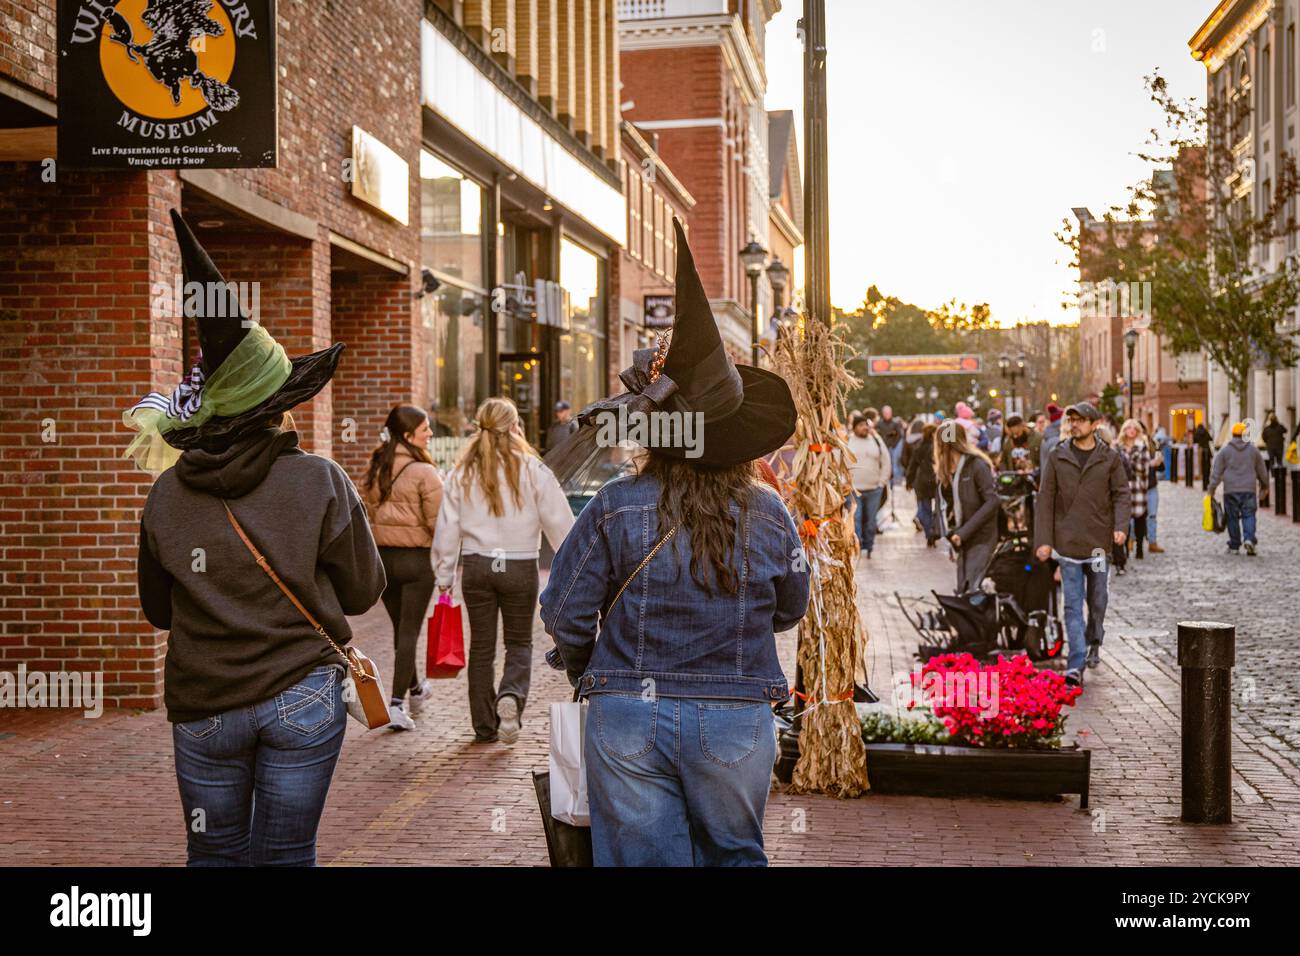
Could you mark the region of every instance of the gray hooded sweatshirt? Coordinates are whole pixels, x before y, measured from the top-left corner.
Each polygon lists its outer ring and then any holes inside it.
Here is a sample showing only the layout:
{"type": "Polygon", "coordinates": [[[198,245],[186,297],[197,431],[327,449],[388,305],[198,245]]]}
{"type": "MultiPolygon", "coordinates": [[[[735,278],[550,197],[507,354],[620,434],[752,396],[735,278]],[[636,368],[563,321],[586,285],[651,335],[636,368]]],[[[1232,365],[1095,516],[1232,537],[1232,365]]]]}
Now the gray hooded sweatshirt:
{"type": "Polygon", "coordinates": [[[1269,478],[1264,459],[1257,448],[1240,437],[1234,437],[1218,451],[1213,460],[1208,491],[1212,496],[1219,484],[1223,484],[1225,494],[1256,493],[1259,485],[1267,489],[1269,478]]]}

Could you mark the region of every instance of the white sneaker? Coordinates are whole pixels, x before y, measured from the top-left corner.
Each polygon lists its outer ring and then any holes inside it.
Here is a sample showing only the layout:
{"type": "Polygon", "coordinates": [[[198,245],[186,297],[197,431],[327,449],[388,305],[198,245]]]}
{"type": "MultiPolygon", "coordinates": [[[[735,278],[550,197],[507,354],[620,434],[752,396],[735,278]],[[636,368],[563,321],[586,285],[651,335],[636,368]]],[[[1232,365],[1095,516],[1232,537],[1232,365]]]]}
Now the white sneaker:
{"type": "Polygon", "coordinates": [[[430,699],[433,685],[432,679],[426,677],[422,679],[418,687],[408,692],[408,704],[409,712],[412,716],[420,714],[430,699]]]}
{"type": "Polygon", "coordinates": [[[518,700],[513,695],[507,695],[500,698],[497,704],[497,714],[499,719],[498,738],[500,742],[509,745],[516,743],[519,737],[521,725],[518,700]]]}
{"type": "Polygon", "coordinates": [[[414,730],[416,726],[415,722],[407,712],[404,706],[393,706],[390,702],[390,722],[386,727],[391,730],[398,730],[407,731],[414,730]]]}

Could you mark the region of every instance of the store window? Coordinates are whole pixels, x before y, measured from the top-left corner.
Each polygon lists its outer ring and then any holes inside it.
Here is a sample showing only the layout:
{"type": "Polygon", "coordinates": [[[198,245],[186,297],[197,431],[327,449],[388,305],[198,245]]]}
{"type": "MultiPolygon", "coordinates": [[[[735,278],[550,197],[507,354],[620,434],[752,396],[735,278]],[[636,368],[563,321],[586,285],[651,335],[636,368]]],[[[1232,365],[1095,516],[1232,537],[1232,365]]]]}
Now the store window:
{"type": "Polygon", "coordinates": [[[431,339],[426,350],[426,373],[430,402],[431,422],[435,437],[455,438],[470,435],[473,430],[471,423],[479,404],[488,397],[484,343],[484,318],[487,304],[486,297],[479,293],[445,284],[422,300],[425,324],[431,339]]]}
{"type": "Polygon", "coordinates": [[[486,241],[483,225],[483,188],[464,173],[423,149],[420,160],[421,190],[421,265],[432,270],[440,282],[438,288],[421,299],[426,385],[434,437],[431,448],[440,464],[448,465],[473,429],[472,420],[478,406],[489,394],[484,347],[488,300],[483,283],[486,241]]]}
{"type": "Polygon", "coordinates": [[[605,319],[607,295],[607,268],[605,260],[567,238],[562,238],[560,253],[560,283],[568,293],[570,312],[570,328],[560,336],[560,380],[557,398],[568,401],[576,409],[606,396],[605,319]]]}
{"type": "Polygon", "coordinates": [[[482,288],[483,282],[484,250],[483,223],[483,188],[461,172],[427,151],[422,151],[420,162],[421,186],[421,219],[422,263],[441,277],[461,280],[469,285],[482,288]]]}

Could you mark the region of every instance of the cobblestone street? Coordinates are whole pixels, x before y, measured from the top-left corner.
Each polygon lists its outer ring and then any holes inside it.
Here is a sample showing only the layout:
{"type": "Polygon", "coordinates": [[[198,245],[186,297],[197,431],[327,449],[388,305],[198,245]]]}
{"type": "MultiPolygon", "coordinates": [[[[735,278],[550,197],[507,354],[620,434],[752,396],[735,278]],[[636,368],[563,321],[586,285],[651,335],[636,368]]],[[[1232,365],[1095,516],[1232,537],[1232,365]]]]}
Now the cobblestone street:
{"type": "MultiPolygon", "coordinates": [[[[1080,811],[1077,797],[1049,803],[870,795],[851,801],[773,793],[767,816],[767,851],[777,865],[1058,864],[1292,864],[1300,847],[1300,688],[1295,649],[1300,630],[1293,608],[1295,571],[1300,561],[1300,524],[1261,513],[1259,558],[1227,556],[1224,539],[1199,530],[1200,491],[1162,486],[1159,539],[1168,552],[1131,564],[1128,576],[1113,580],[1103,665],[1089,674],[1083,698],[1068,720],[1066,737],[1093,749],[1091,805],[1080,811]],[[1175,629],[1177,620],[1206,618],[1238,625],[1233,751],[1236,822],[1226,827],[1196,828],[1179,825],[1179,697],[1175,629]]],[[[522,736],[516,747],[472,743],[463,676],[439,684],[438,697],[412,733],[362,732],[352,723],[325,812],[318,853],[323,864],[546,864],[546,851],[529,772],[546,767],[548,702],[568,699],[567,683],[541,659],[550,641],[537,629],[533,689],[522,736]]],[[[0,711],[0,864],[177,865],[184,863],[184,832],[175,782],[169,725],[159,712],[110,711],[95,721],[64,711],[0,711]]],[[[899,498],[900,527],[884,532],[872,560],[859,566],[860,597],[868,628],[871,685],[883,696],[894,673],[911,670],[916,640],[892,597],[951,587],[952,567],[940,551],[928,551],[910,525],[911,505],[899,498]]],[[[355,622],[358,642],[391,671],[388,621],[377,608],[355,622]]],[[[793,635],[780,638],[787,673],[792,675],[793,635]]]]}

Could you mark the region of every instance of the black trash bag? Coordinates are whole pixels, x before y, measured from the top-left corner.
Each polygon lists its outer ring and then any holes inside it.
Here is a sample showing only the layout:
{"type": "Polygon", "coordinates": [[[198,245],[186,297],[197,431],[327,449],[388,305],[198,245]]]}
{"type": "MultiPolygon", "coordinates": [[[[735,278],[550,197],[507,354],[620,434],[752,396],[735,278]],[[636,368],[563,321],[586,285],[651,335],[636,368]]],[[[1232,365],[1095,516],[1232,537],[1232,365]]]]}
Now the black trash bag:
{"type": "Polygon", "coordinates": [[[544,828],[551,867],[590,867],[594,866],[591,832],[590,827],[577,827],[555,819],[551,813],[549,772],[533,772],[533,779],[544,828]]]}

